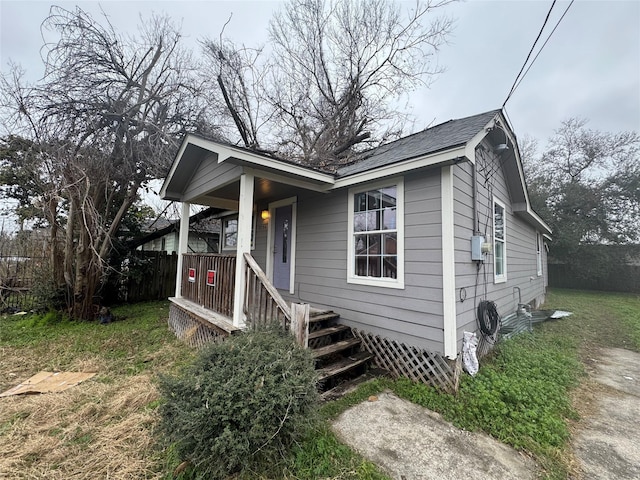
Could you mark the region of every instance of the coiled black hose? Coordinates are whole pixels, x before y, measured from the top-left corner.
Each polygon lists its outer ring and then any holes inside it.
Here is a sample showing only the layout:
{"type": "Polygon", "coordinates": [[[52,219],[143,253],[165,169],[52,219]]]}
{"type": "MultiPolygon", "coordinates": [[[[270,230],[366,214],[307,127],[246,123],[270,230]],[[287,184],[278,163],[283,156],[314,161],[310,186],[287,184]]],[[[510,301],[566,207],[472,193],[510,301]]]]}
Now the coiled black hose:
{"type": "Polygon", "coordinates": [[[495,303],[491,301],[484,300],[479,303],[477,310],[477,320],[482,333],[488,336],[494,335],[498,329],[500,317],[497,311],[497,307],[495,303]]]}

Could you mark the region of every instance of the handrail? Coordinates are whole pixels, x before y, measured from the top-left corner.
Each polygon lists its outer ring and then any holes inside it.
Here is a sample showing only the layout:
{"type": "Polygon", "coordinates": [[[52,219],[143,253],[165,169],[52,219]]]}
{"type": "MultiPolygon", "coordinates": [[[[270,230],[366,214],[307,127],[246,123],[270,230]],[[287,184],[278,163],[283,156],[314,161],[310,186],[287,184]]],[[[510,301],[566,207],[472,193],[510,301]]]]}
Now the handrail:
{"type": "MultiPolygon", "coordinates": [[[[250,253],[244,253],[244,257],[247,267],[251,269],[261,285],[275,303],[277,307],[285,317],[285,322],[291,323],[291,311],[288,305],[273,285],[268,279],[265,273],[257,263],[250,253]]],[[[249,291],[245,296],[245,313],[247,312],[249,305],[248,306],[249,298],[249,291]]]]}

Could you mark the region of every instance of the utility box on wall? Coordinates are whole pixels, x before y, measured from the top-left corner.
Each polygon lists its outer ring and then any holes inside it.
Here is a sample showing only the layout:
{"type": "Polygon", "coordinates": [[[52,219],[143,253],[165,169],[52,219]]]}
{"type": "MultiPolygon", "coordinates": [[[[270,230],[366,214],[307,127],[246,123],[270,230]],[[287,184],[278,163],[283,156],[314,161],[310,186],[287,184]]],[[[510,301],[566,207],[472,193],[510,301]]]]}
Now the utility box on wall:
{"type": "Polygon", "coordinates": [[[471,236],[471,261],[484,261],[484,256],[482,247],[485,240],[483,236],[477,235],[471,236]]]}

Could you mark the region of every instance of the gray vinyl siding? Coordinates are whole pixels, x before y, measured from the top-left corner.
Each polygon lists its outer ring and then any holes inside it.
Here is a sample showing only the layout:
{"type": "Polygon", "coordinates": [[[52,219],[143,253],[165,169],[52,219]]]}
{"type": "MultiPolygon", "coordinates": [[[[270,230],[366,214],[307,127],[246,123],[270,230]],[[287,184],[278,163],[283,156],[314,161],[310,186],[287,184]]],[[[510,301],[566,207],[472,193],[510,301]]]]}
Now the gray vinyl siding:
{"type": "Polygon", "coordinates": [[[195,171],[183,195],[185,201],[207,193],[216,188],[227,184],[238,179],[243,172],[243,168],[239,166],[228,163],[218,164],[214,155],[210,155],[203,160],[195,171]]]}
{"type": "MultiPolygon", "coordinates": [[[[470,239],[473,233],[472,165],[467,162],[456,166],[454,171],[456,287],[457,337],[460,351],[464,331],[478,331],[476,319],[476,304],[483,299],[486,290],[486,298],[496,303],[501,317],[515,312],[519,300],[517,286],[520,290],[522,302],[537,305],[544,296],[545,290],[545,275],[537,276],[536,237],[537,231],[513,212],[507,185],[502,169],[497,170],[488,184],[490,188],[485,187],[483,178],[479,175],[478,188],[478,213],[480,221],[480,233],[493,242],[493,197],[505,204],[506,230],[506,282],[494,283],[493,255],[489,253],[477,276],[476,263],[471,261],[470,246],[470,239]],[[461,301],[461,295],[466,292],[466,300],[461,301]],[[477,292],[476,299],[473,292],[477,292]]],[[[546,270],[546,258],[543,254],[543,271],[546,270]]]]}
{"type": "Polygon", "coordinates": [[[258,205],[255,212],[256,220],[255,248],[250,251],[252,256],[266,273],[266,259],[267,237],[267,233],[269,226],[269,221],[261,219],[261,211],[269,207],[266,205],[258,205]]]}
{"type": "Polygon", "coordinates": [[[441,353],[443,349],[441,237],[440,169],[414,174],[404,178],[405,264],[405,289],[397,289],[347,283],[348,189],[322,194],[307,192],[298,196],[296,263],[294,295],[281,291],[286,300],[308,303],[317,308],[329,308],[340,314],[343,322],[347,325],[408,344],[441,353]]]}
{"type": "MultiPolygon", "coordinates": [[[[296,206],[296,247],[294,293],[280,292],[287,301],[308,303],[317,308],[336,310],[346,325],[436,353],[443,354],[443,292],[441,182],[441,168],[409,173],[404,178],[404,289],[398,289],[347,283],[348,188],[326,193],[298,190],[296,206]]],[[[494,284],[493,257],[489,254],[478,275],[470,254],[470,241],[473,231],[472,166],[470,162],[462,162],[453,166],[455,285],[458,351],[460,351],[464,330],[477,331],[475,312],[477,302],[484,297],[497,303],[500,315],[506,315],[515,311],[518,299],[514,286],[520,288],[523,302],[528,303],[543,298],[547,276],[546,254],[543,250],[543,276],[537,276],[536,230],[513,213],[507,184],[502,170],[498,168],[487,188],[479,177],[478,204],[481,231],[490,240],[493,235],[493,195],[506,206],[506,234],[507,282],[494,284]]],[[[185,198],[194,198],[237,179],[242,172],[242,167],[220,164],[209,159],[203,161],[195,173],[185,193],[185,198]]],[[[266,271],[268,222],[261,219],[259,213],[269,205],[257,204],[255,247],[251,253],[261,267],[266,271]]],[[[282,199],[270,197],[269,202],[282,199]]]]}

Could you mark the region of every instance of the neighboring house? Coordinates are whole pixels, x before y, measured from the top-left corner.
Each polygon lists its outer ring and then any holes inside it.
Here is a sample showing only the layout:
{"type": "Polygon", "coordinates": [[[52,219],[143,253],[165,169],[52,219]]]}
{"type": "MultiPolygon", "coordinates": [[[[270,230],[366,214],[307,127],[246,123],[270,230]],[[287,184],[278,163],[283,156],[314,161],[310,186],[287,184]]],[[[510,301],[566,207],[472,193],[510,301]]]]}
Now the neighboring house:
{"type": "MultiPolygon", "coordinates": [[[[200,253],[218,253],[220,249],[220,229],[221,221],[214,217],[221,211],[218,209],[206,209],[205,211],[191,216],[188,243],[188,251],[200,253]]],[[[142,237],[137,239],[132,244],[138,251],[154,251],[170,253],[175,253],[179,251],[179,233],[180,221],[159,218],[142,230],[147,233],[142,237]]]]}
{"type": "MultiPolygon", "coordinates": [[[[184,139],[160,193],[165,199],[183,202],[184,213],[192,202],[238,213],[233,224],[225,224],[222,237],[230,226],[233,240],[224,247],[239,260],[235,265],[234,303],[228,319],[236,328],[244,326],[247,316],[245,263],[254,259],[286,302],[307,303],[316,308],[333,310],[360,337],[382,365],[400,364],[409,361],[420,363],[422,357],[456,359],[461,353],[464,331],[479,332],[475,309],[482,298],[496,303],[501,316],[515,312],[519,301],[537,306],[543,301],[547,284],[545,237],[552,233],[530,206],[516,138],[501,110],[496,110],[447,122],[360,154],[355,161],[329,172],[259,154],[246,149],[189,135],[184,139]],[[380,358],[393,350],[392,360],[380,358]]],[[[195,281],[196,269],[179,268],[176,294],[171,315],[204,315],[181,299],[189,281],[195,281]]],[[[206,310],[218,310],[211,302],[206,310]]]]}

